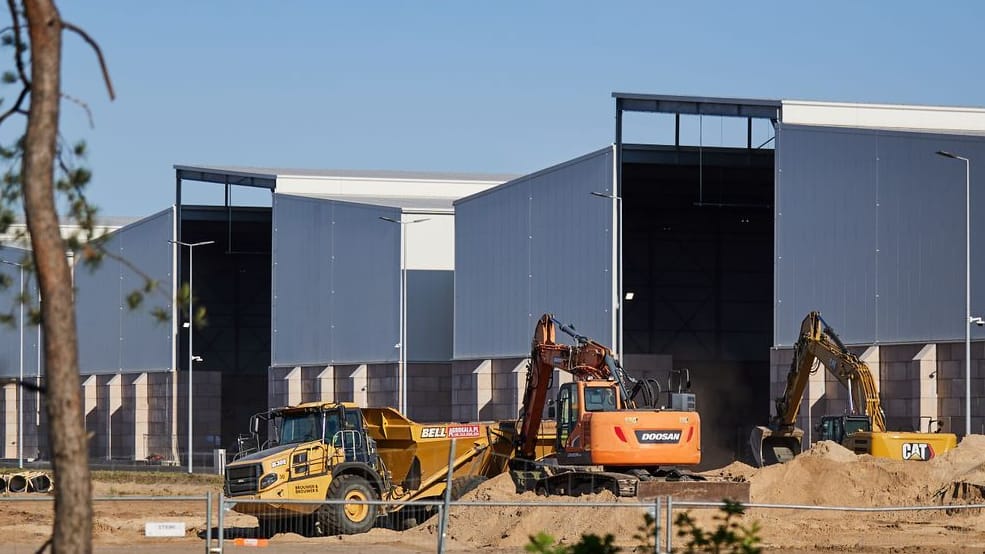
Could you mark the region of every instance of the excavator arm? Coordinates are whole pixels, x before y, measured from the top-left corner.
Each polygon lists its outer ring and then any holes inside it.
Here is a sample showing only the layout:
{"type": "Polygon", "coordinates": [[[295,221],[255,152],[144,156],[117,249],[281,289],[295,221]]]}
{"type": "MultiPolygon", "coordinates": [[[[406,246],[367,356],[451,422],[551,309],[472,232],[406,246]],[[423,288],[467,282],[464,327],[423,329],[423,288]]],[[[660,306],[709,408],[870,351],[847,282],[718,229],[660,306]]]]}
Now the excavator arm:
{"type": "Polygon", "coordinates": [[[594,340],[579,334],[570,326],[562,324],[551,314],[544,314],[536,324],[531,346],[530,366],[528,371],[523,400],[517,425],[516,454],[521,459],[534,459],[538,432],[555,368],[568,372],[578,381],[613,379],[618,384],[623,408],[637,408],[636,396],[640,395],[642,405],[652,405],[658,400],[652,388],[660,386],[647,380],[636,380],[627,375],[610,349],[594,340]],[[558,328],[575,340],[576,345],[558,344],[556,334],[558,328]]]}
{"type": "Polygon", "coordinates": [[[525,460],[534,458],[538,431],[550,388],[554,367],[572,373],[575,379],[585,380],[596,379],[608,379],[612,373],[605,359],[613,357],[608,349],[581,336],[584,343],[574,347],[556,342],[556,325],[578,338],[570,328],[562,325],[550,314],[544,314],[536,325],[531,346],[531,360],[518,422],[517,445],[517,455],[525,460]]]}
{"type": "Polygon", "coordinates": [[[808,313],[802,323],[799,337],[794,347],[794,355],[787,377],[787,382],[784,392],[775,402],[776,412],[768,427],[755,427],[750,440],[754,456],[758,465],[784,461],[800,452],[803,432],[795,426],[809,377],[815,370],[815,363],[819,361],[849,392],[849,414],[863,413],[870,418],[873,431],[882,432],[886,430],[885,417],[873,377],[867,365],[848,350],[831,327],[824,321],[819,312],[808,313]]]}
{"type": "Polygon", "coordinates": [[[854,414],[863,413],[871,418],[873,431],[885,431],[885,419],[874,380],[868,366],[846,348],[834,331],[823,319],[819,312],[812,312],[803,320],[799,338],[794,348],[794,354],[784,393],[776,401],[776,415],[772,423],[778,430],[792,429],[800,410],[802,398],[809,376],[814,370],[814,362],[820,362],[849,392],[849,413],[854,414]]]}

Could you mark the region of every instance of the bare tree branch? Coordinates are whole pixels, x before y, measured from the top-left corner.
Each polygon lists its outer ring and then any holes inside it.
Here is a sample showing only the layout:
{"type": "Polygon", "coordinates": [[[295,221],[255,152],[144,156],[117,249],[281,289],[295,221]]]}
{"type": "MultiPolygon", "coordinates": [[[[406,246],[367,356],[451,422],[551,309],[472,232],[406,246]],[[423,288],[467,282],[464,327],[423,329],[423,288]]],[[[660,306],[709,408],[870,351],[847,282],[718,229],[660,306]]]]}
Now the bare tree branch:
{"type": "Polygon", "coordinates": [[[108,92],[111,100],[115,100],[115,94],[106,63],[103,54],[99,45],[82,29],[69,22],[61,21],[62,28],[75,32],[93,48],[98,58],[108,92]]]}
{"type": "Polygon", "coordinates": [[[90,128],[94,128],[94,121],[91,109],[87,103],[80,99],[63,92],[61,93],[62,97],[74,103],[78,106],[84,110],[87,116],[90,128]]]}
{"type": "Polygon", "coordinates": [[[25,66],[22,58],[24,47],[21,35],[19,17],[14,0],[7,0],[8,7],[12,18],[12,28],[14,33],[15,53],[15,60],[19,77],[25,88],[30,88],[30,83],[27,77],[25,66]]]}
{"type": "Polygon", "coordinates": [[[25,114],[22,105],[30,90],[29,86],[24,86],[21,90],[20,94],[12,107],[0,115],[0,125],[13,114],[25,114]]]}

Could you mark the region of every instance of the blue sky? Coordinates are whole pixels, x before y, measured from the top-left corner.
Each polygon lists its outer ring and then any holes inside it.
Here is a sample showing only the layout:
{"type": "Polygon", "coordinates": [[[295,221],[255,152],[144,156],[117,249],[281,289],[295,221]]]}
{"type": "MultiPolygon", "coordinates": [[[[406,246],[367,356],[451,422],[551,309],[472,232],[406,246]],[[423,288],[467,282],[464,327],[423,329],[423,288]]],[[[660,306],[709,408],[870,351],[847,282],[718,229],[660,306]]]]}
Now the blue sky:
{"type": "Polygon", "coordinates": [[[985,2],[596,2],[460,2],[198,1],[63,0],[62,17],[86,29],[103,47],[119,98],[109,103],[94,55],[78,37],[65,35],[64,91],[89,103],[96,122],[90,129],[84,111],[66,102],[63,107],[63,136],[88,141],[94,178],[89,196],[105,215],[144,216],[173,203],[174,163],[517,173],[533,171],[601,147],[613,141],[613,91],[843,101],[984,106],[981,31],[985,2]]]}

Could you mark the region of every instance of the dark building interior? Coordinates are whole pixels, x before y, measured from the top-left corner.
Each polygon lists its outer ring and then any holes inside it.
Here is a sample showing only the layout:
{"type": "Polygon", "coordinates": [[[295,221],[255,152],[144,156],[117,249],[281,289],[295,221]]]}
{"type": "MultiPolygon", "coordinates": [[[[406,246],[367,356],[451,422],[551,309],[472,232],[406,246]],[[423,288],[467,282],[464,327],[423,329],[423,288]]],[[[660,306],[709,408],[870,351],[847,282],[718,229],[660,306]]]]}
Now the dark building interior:
{"type": "Polygon", "coordinates": [[[750,427],[764,424],[769,414],[769,367],[772,332],[774,217],[774,153],[773,149],[624,146],[622,171],[624,291],[634,297],[624,302],[624,349],[627,354],[670,354],[675,369],[689,368],[703,429],[703,466],[719,466],[744,457],[750,427]]]}
{"type": "MultiPolygon", "coordinates": [[[[193,337],[194,354],[203,358],[193,367],[196,372],[217,372],[221,374],[219,437],[196,435],[195,451],[207,452],[212,448],[234,448],[237,435],[248,432],[249,416],[267,409],[267,372],[270,362],[271,294],[271,208],[181,206],[180,240],[188,244],[212,240],[216,243],[194,247],[193,310],[204,307],[207,325],[195,329],[193,337]]],[[[187,332],[179,332],[178,371],[185,371],[188,365],[187,332]]],[[[180,249],[180,283],[188,283],[188,247],[180,249]]],[[[180,321],[187,322],[187,305],[180,321]]]]}

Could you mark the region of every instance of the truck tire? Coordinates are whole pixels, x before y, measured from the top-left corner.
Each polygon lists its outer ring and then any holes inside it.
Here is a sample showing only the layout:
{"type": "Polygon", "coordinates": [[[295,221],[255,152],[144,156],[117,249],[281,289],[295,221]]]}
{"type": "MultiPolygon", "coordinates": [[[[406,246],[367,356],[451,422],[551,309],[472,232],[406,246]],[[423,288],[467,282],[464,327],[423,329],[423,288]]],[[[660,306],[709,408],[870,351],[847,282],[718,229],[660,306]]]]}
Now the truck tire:
{"type": "Polygon", "coordinates": [[[477,488],[489,478],[482,476],[472,476],[454,479],[451,484],[451,500],[457,500],[461,498],[469,492],[477,488]]]}
{"type": "MultiPolygon", "coordinates": [[[[348,535],[368,532],[375,524],[379,506],[364,504],[326,504],[319,507],[316,516],[319,529],[326,535],[348,535]]],[[[366,479],[357,475],[345,474],[334,478],[330,484],[326,499],[333,500],[372,501],[378,500],[378,495],[366,479]]]]}

